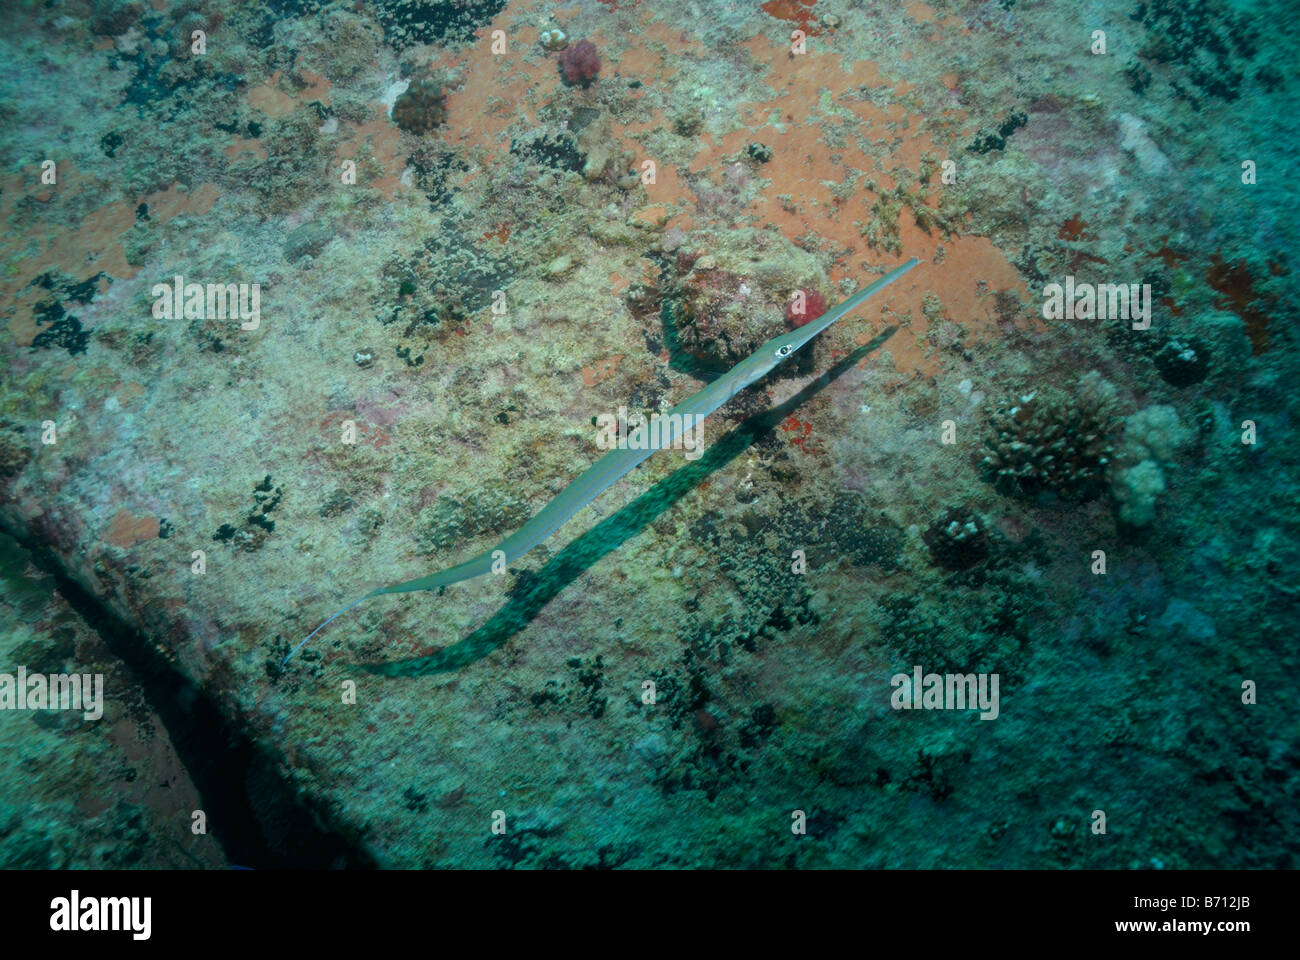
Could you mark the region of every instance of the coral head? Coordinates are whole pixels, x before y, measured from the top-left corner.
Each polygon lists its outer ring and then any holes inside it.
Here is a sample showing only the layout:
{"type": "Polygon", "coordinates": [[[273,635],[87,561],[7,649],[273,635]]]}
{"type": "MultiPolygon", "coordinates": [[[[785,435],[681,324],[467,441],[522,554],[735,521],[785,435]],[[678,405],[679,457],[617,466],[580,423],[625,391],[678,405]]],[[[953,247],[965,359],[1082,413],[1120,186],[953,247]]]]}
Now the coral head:
{"type": "Polygon", "coordinates": [[[586,88],[596,77],[602,65],[596,46],[592,41],[584,39],[569,47],[559,56],[559,69],[567,85],[580,85],[586,88]]]}

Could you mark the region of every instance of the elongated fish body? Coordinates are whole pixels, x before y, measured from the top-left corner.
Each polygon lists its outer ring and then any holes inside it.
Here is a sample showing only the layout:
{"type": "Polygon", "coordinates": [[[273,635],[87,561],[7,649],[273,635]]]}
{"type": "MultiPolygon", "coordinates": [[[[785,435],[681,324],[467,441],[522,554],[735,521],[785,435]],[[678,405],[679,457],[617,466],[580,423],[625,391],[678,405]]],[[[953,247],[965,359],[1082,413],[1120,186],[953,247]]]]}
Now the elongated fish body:
{"type": "Polygon", "coordinates": [[[495,547],[463,563],[421,577],[377,588],[331,616],[288,653],[282,662],[282,666],[322,628],[363,601],[379,595],[432,590],[490,573],[496,564],[511,564],[543,541],[601,493],[653,454],[657,448],[671,447],[685,435],[685,425],[710,414],[793,355],[823,331],[919,264],[914,257],[814,320],[770,340],[727,372],[675,407],[662,417],[659,447],[643,449],[616,449],[606,453],[536,514],[530,521],[495,547]]]}

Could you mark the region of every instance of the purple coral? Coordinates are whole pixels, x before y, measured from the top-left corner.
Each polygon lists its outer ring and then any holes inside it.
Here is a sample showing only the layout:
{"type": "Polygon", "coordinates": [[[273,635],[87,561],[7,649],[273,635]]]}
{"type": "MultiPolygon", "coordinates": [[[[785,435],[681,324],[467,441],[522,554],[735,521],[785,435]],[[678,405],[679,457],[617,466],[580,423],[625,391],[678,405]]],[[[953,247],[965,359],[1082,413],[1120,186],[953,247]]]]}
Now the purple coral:
{"type": "Polygon", "coordinates": [[[596,46],[592,41],[584,39],[566,49],[559,59],[559,67],[566,84],[571,86],[576,84],[586,87],[595,79],[600,69],[601,64],[596,46]]]}

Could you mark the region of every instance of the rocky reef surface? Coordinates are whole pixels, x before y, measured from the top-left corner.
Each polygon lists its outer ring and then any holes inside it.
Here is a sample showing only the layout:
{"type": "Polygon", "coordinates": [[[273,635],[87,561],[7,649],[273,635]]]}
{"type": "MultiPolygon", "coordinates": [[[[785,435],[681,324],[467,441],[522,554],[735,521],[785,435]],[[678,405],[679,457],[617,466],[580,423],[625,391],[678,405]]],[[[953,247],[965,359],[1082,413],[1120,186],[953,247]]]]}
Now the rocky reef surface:
{"type": "Polygon", "coordinates": [[[380,865],[402,867],[1295,867],[1300,756],[1294,709],[1298,534],[1294,154],[1296,32],[1281,0],[1103,3],[589,0],[574,3],[77,0],[9,3],[0,15],[0,507],[4,672],[72,670],[108,677],[104,717],[0,711],[3,866],[380,865]],[[790,325],[796,293],[832,305],[911,256],[922,266],[708,420],[706,458],[660,451],[502,577],[367,602],[333,623],[286,665],[284,655],[327,616],[376,586],[422,575],[492,548],[597,459],[593,417],[668,409],[790,325]],[[1000,714],[894,709],[890,677],[925,671],[999,674],[1000,714]],[[1084,309],[1054,313],[1049,287],[1145,289],[1148,325],[1084,309]],[[173,748],[208,730],[242,743],[242,791],[216,786],[214,753],[173,748]],[[419,659],[468,637],[472,656],[453,673],[378,676],[360,665],[419,659]],[[211,838],[192,832],[194,810],[206,811],[211,838]]]}

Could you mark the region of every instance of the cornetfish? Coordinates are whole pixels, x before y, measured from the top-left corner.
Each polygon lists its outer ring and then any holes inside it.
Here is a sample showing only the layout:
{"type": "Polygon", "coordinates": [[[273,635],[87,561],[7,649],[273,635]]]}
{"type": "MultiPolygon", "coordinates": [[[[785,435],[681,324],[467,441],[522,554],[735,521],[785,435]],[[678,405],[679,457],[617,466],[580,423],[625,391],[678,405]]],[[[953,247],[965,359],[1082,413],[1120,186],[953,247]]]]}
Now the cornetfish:
{"type": "MultiPolygon", "coordinates": [[[[379,595],[432,590],[489,573],[494,569],[502,571],[544,540],[611,485],[649,457],[657,448],[633,449],[615,449],[604,455],[538,512],[529,522],[494,548],[463,563],[410,580],[376,588],[330,616],[285,656],[282,667],[316,634],[335,619],[361,603],[379,595]]],[[[873,282],[818,318],[764,343],[751,355],[662,416],[659,447],[669,447],[682,438],[686,425],[715,411],[742,390],[755,383],[830,326],[919,264],[915,257],[873,282]]]]}

